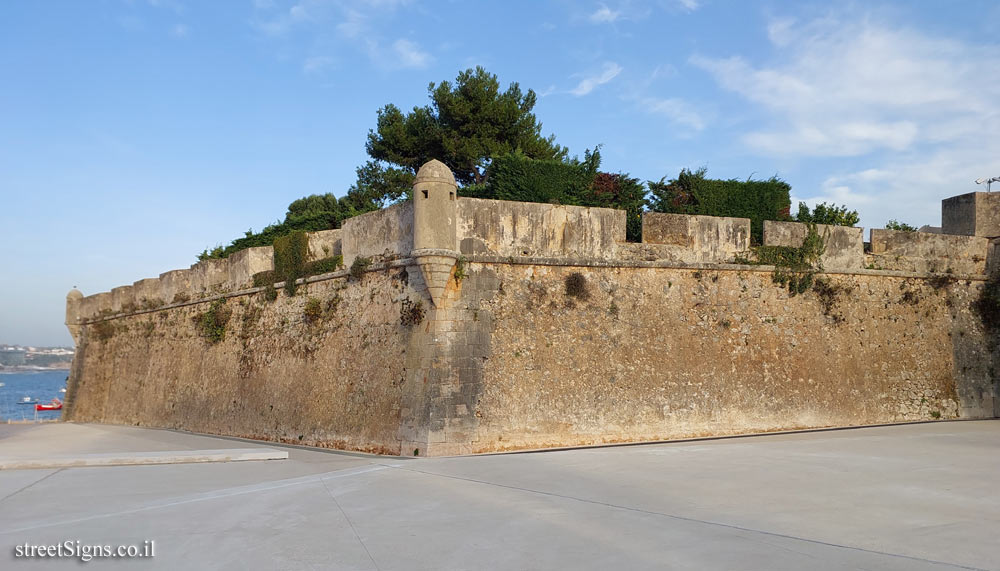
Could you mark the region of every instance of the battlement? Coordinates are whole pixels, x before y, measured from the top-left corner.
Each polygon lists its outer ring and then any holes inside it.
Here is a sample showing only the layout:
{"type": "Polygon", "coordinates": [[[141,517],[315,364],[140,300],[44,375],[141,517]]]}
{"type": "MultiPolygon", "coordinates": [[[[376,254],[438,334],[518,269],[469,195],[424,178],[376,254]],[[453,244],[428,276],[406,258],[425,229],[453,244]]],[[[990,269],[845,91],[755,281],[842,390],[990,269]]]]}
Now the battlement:
{"type": "MultiPolygon", "coordinates": [[[[553,258],[624,263],[657,262],[676,264],[728,264],[747,259],[750,252],[750,219],[644,212],[641,243],[627,243],[625,237],[626,213],[612,209],[456,197],[452,183],[433,172],[428,184],[444,193],[438,201],[421,191],[418,198],[345,220],[341,229],[308,233],[308,261],[342,255],[345,267],[361,256],[379,262],[410,258],[421,253],[428,273],[424,281],[438,293],[459,256],[490,256],[506,258],[553,258]],[[450,221],[448,232],[427,232],[423,240],[436,248],[414,248],[419,228],[433,226],[436,220],[450,221]]],[[[973,193],[943,200],[944,229],[979,235],[958,235],[871,229],[871,251],[866,253],[861,228],[816,225],[826,247],[820,261],[825,272],[884,270],[920,274],[944,272],[966,275],[986,275],[992,251],[987,234],[1000,232],[993,224],[995,208],[1000,213],[1000,201],[985,193],[973,193]]],[[[225,259],[204,259],[187,269],[174,270],[105,292],[68,300],[67,314],[74,326],[107,315],[146,310],[251,289],[254,275],[275,269],[272,246],[247,248],[225,259]]],[[[794,222],[764,221],[764,246],[799,247],[808,233],[808,225],[794,222]]]]}

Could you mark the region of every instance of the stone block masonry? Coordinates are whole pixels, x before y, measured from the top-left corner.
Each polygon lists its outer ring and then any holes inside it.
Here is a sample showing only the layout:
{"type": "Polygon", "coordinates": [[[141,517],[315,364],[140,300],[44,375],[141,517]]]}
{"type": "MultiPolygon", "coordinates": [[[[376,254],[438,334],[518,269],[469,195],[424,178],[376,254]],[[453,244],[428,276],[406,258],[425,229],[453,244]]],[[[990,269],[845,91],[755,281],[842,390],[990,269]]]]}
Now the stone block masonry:
{"type": "Polygon", "coordinates": [[[649,259],[670,259],[674,261],[688,263],[730,263],[738,256],[746,254],[750,248],[750,219],[645,212],[642,216],[642,246],[624,245],[636,252],[637,257],[649,259]]]}
{"type": "Polygon", "coordinates": [[[876,268],[902,271],[926,273],[951,273],[981,275],[986,273],[986,263],[990,240],[984,237],[897,231],[880,229],[872,229],[870,233],[871,253],[871,265],[876,268]]]}
{"type": "Polygon", "coordinates": [[[976,236],[991,238],[1000,237],[1000,193],[974,192],[948,198],[942,201],[942,232],[946,234],[976,236]]]}
{"type": "MultiPolygon", "coordinates": [[[[902,259],[893,268],[865,269],[859,229],[821,228],[829,244],[820,289],[793,296],[774,282],[769,267],[731,264],[735,255],[748,250],[748,220],[647,214],[642,244],[625,244],[624,213],[613,210],[458,198],[448,168],[433,162],[418,172],[413,201],[348,220],[342,229],[309,235],[310,257],[342,254],[346,263],[362,255],[373,260],[362,273],[343,270],[303,279],[293,297],[282,291],[275,301],[250,283],[253,274],[273,267],[271,248],[257,248],[86,298],[74,290],[67,297],[67,324],[77,344],[64,413],[66,419],[164,427],[388,454],[443,455],[938,419],[995,417],[997,341],[986,332],[974,306],[998,257],[987,237],[872,232],[872,259],[902,259]],[[208,336],[202,326],[209,311],[224,335],[208,336]]],[[[804,225],[770,226],[770,243],[793,246],[805,236],[804,225]]]]}
{"type": "MultiPolygon", "coordinates": [[[[864,259],[863,231],[861,228],[816,224],[817,233],[824,241],[825,250],[820,259],[823,268],[834,270],[852,270],[864,268],[864,259]]],[[[765,220],[763,231],[764,246],[800,247],[808,234],[809,228],[807,224],[800,223],[765,220]]]]}

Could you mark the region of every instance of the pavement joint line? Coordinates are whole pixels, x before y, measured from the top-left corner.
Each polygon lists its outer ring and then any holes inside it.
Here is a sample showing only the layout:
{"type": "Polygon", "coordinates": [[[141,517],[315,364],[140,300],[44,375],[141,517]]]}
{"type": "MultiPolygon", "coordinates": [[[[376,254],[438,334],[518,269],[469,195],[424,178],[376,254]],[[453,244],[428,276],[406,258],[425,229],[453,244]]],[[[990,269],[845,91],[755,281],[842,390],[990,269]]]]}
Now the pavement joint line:
{"type": "Polygon", "coordinates": [[[351,528],[355,537],[363,548],[375,569],[379,571],[380,567],[375,560],[370,551],[358,532],[352,521],[337,499],[336,497],[327,485],[325,479],[319,480],[351,528]]]}
{"type": "MultiPolygon", "coordinates": [[[[542,454],[553,452],[559,452],[611,448],[639,447],[709,441],[720,441],[773,436],[779,436],[846,431],[929,424],[993,421],[997,418],[953,418],[955,419],[905,421],[886,423],[843,426],[832,426],[731,434],[685,437],[680,438],[623,442],[611,442],[539,448],[532,448],[465,454],[435,456],[432,458],[458,458],[465,457],[542,454]]],[[[401,458],[412,459],[408,457],[401,456],[401,458]]]]}
{"type": "Polygon", "coordinates": [[[191,463],[281,460],[288,459],[288,452],[265,448],[244,448],[242,449],[218,449],[118,452],[58,455],[35,457],[0,457],[0,470],[39,469],[149,465],[165,465],[191,463]]]}
{"type": "Polygon", "coordinates": [[[58,469],[53,469],[53,471],[43,476],[8,494],[2,498],[0,498],[0,503],[22,492],[47,479],[63,471],[63,467],[58,469]]]}
{"type": "Polygon", "coordinates": [[[0,529],[0,536],[51,527],[73,524],[165,508],[259,492],[275,490],[300,485],[310,484],[327,480],[354,476],[386,469],[389,466],[379,465],[372,465],[360,468],[336,470],[328,472],[230,488],[199,493],[156,502],[143,506],[114,512],[64,520],[55,521],[49,520],[33,525],[8,530],[0,529]]]}
{"type": "Polygon", "coordinates": [[[403,466],[393,466],[393,468],[435,477],[446,478],[545,496],[640,513],[693,523],[790,540],[890,557],[973,571],[991,571],[987,569],[925,558],[846,545],[769,531],[745,527],[734,524],[704,520],[635,507],[621,505],[553,492],[485,481],[474,478],[431,472],[403,466]]]}

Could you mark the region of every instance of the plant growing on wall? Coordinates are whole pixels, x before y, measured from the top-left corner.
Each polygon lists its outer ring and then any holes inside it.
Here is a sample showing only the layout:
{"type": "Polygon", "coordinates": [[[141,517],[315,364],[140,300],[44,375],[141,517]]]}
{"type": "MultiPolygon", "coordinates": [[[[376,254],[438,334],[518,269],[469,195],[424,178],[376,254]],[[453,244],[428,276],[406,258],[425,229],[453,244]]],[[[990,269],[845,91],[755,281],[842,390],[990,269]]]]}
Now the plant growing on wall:
{"type": "Polygon", "coordinates": [[[359,280],[363,277],[364,273],[371,264],[373,259],[359,256],[355,258],[350,269],[350,275],[354,280],[359,280]]]}
{"type": "Polygon", "coordinates": [[[230,319],[232,312],[224,299],[212,302],[209,309],[204,312],[194,315],[192,319],[199,334],[212,345],[221,341],[225,338],[226,327],[230,319]]]}
{"type": "Polygon", "coordinates": [[[308,252],[308,236],[303,231],[297,231],[277,239],[274,243],[274,261],[275,273],[279,280],[283,280],[286,293],[290,296],[294,296],[297,286],[295,281],[304,275],[304,268],[308,252]]]}
{"type": "Polygon", "coordinates": [[[773,246],[760,246],[755,248],[758,264],[775,266],[772,276],[773,282],[786,287],[791,295],[802,294],[813,286],[815,275],[823,270],[820,259],[825,250],[824,240],[818,233],[815,224],[809,224],[807,234],[800,247],[773,246]]]}
{"type": "Polygon", "coordinates": [[[105,341],[113,337],[116,332],[116,327],[111,321],[99,321],[90,325],[96,337],[101,341],[105,341]]]}
{"type": "Polygon", "coordinates": [[[317,298],[309,297],[306,302],[303,309],[303,319],[306,323],[311,325],[317,323],[323,315],[323,305],[321,300],[317,298]]]}

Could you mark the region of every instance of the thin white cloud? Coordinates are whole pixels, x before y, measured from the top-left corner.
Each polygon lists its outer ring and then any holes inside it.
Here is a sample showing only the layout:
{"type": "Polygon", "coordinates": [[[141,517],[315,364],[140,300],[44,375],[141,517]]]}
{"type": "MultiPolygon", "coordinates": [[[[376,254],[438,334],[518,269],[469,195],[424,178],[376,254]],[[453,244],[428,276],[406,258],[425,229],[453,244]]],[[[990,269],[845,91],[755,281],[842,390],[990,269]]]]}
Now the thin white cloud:
{"type": "Polygon", "coordinates": [[[713,76],[720,86],[737,93],[769,113],[771,125],[747,134],[744,141],[751,147],[765,153],[814,156],[856,156],[880,150],[903,151],[929,141],[954,140],[977,128],[982,116],[993,113],[1000,90],[1000,79],[994,72],[1000,65],[1000,53],[949,40],[933,38],[914,31],[875,24],[868,20],[850,21],[826,19],[799,26],[788,20],[773,21],[767,32],[779,55],[777,63],[758,67],[741,57],[718,58],[692,57],[690,62],[713,76]]]}
{"type": "Polygon", "coordinates": [[[595,75],[584,77],[575,88],[569,92],[576,96],[583,96],[588,94],[599,86],[609,82],[621,73],[623,68],[616,63],[612,62],[607,62],[600,73],[595,75]]]}
{"type": "Polygon", "coordinates": [[[700,0],[677,0],[677,4],[683,9],[689,12],[692,12],[696,10],[700,7],[700,0]]]}
{"type": "Polygon", "coordinates": [[[424,68],[429,64],[432,58],[428,53],[424,51],[414,42],[402,38],[397,40],[393,44],[393,51],[397,57],[399,66],[405,68],[424,68]]]}
{"type": "Polygon", "coordinates": [[[978,177],[1000,173],[1000,125],[996,102],[1000,100],[1000,47],[941,37],[908,27],[878,21],[870,15],[833,14],[814,21],[774,20],[766,30],[774,51],[765,64],[738,57],[692,57],[689,62],[709,73],[721,87],[737,94],[750,104],[742,121],[751,125],[739,138],[750,150],[765,156],[791,156],[823,161],[821,168],[834,172],[813,189],[796,189],[798,194],[812,197],[806,202],[835,202],[860,211],[862,225],[881,228],[890,217],[915,225],[940,225],[940,200],[951,195],[980,190],[971,182],[978,177]]]}
{"type": "Polygon", "coordinates": [[[588,17],[589,20],[594,23],[612,23],[619,19],[621,12],[612,10],[606,5],[602,4],[599,8],[588,17]]]}
{"type": "Polygon", "coordinates": [[[171,35],[178,38],[182,38],[188,36],[190,32],[190,28],[186,25],[182,24],[177,24],[172,27],[170,31],[171,35]]]}
{"type": "Polygon", "coordinates": [[[335,61],[332,57],[326,56],[310,56],[304,61],[302,68],[304,73],[309,74],[316,74],[331,66],[335,61]]]}
{"type": "Polygon", "coordinates": [[[647,111],[659,115],[664,116],[676,125],[686,127],[699,132],[705,128],[705,122],[700,114],[696,111],[692,105],[680,98],[667,98],[663,99],[651,98],[645,98],[640,101],[641,106],[647,111]]]}
{"type": "MultiPolygon", "coordinates": [[[[385,20],[391,18],[400,7],[410,4],[410,0],[358,0],[351,2],[340,0],[298,0],[289,6],[266,0],[254,0],[255,11],[252,25],[262,34],[275,42],[286,42],[285,50],[304,39],[310,44],[326,46],[341,44],[347,49],[354,49],[367,56],[375,66],[387,69],[424,68],[433,61],[432,55],[412,40],[385,38],[381,34],[385,20]]],[[[302,58],[305,73],[315,73],[328,66],[329,62],[320,57],[311,56],[302,58]]]]}

